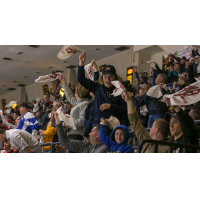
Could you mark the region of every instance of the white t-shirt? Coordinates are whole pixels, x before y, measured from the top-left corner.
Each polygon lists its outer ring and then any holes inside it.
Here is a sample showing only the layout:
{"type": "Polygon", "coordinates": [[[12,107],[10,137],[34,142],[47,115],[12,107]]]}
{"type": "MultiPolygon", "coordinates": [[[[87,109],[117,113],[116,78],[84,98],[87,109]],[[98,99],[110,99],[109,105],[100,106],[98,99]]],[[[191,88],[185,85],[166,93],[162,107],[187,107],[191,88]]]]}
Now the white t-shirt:
{"type": "Polygon", "coordinates": [[[11,129],[6,131],[6,135],[7,139],[10,143],[12,147],[13,148],[17,150],[21,153],[25,151],[23,151],[28,145],[30,149],[30,150],[35,153],[42,153],[42,149],[39,144],[39,143],[35,137],[34,137],[29,133],[25,131],[17,129],[11,129]]]}

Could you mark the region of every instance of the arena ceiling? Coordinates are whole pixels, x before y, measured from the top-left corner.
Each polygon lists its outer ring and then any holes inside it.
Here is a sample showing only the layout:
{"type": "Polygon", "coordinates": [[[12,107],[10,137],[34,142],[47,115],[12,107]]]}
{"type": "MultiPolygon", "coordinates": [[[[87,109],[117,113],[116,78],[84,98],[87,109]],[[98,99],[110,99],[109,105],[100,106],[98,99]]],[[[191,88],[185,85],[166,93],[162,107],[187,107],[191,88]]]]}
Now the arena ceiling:
{"type": "MultiPolygon", "coordinates": [[[[78,57],[81,53],[78,53],[65,60],[59,60],[57,57],[58,52],[64,47],[60,45],[0,45],[0,95],[7,93],[19,87],[24,87],[22,86],[33,84],[35,80],[40,76],[45,75],[50,73],[54,70],[63,71],[67,68],[72,68],[78,65],[78,57]]],[[[113,55],[119,53],[124,49],[126,50],[132,46],[130,45],[77,45],[75,46],[87,52],[87,61],[95,60],[99,60],[113,55]],[[128,48],[122,48],[126,46],[128,48]]]]}

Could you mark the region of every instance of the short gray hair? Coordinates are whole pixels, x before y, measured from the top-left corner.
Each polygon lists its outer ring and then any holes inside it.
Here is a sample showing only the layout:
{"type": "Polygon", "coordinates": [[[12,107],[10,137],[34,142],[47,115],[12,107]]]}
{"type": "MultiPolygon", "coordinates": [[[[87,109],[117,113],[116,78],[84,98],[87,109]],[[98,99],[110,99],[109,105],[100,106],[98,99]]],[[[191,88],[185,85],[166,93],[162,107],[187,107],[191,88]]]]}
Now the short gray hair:
{"type": "Polygon", "coordinates": [[[164,74],[158,74],[160,80],[161,78],[163,81],[163,83],[167,83],[167,76],[164,74]]]}

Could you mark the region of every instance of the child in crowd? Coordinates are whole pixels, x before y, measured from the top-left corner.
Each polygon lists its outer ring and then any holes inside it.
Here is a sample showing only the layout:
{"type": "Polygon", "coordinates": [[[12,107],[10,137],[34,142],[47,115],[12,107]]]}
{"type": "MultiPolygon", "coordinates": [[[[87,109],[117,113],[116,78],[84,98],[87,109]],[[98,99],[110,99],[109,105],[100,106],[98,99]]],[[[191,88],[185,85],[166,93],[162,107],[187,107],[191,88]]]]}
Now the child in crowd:
{"type": "Polygon", "coordinates": [[[102,125],[101,125],[99,133],[99,137],[101,141],[109,147],[112,152],[121,153],[132,153],[134,152],[132,148],[132,146],[127,144],[128,143],[129,135],[129,131],[127,127],[123,125],[120,125],[115,128],[112,132],[110,137],[107,136],[106,127],[108,124],[107,120],[106,120],[103,118],[101,118],[102,125]]]}

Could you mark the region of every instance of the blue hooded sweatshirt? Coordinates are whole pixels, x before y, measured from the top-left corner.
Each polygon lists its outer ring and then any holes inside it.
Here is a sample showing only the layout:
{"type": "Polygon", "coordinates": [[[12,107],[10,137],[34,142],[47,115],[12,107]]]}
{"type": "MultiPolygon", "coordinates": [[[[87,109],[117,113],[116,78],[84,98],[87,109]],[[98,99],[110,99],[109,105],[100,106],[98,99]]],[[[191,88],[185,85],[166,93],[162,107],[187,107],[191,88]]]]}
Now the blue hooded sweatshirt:
{"type": "Polygon", "coordinates": [[[127,127],[123,125],[120,125],[115,128],[112,132],[110,137],[109,138],[106,134],[106,126],[102,125],[101,125],[99,133],[99,137],[101,141],[109,147],[111,151],[115,152],[128,153],[134,153],[132,146],[127,144],[128,143],[129,135],[129,131],[127,127]],[[115,130],[120,128],[120,129],[124,129],[123,130],[125,134],[125,138],[123,142],[119,144],[115,141],[115,130]]]}

